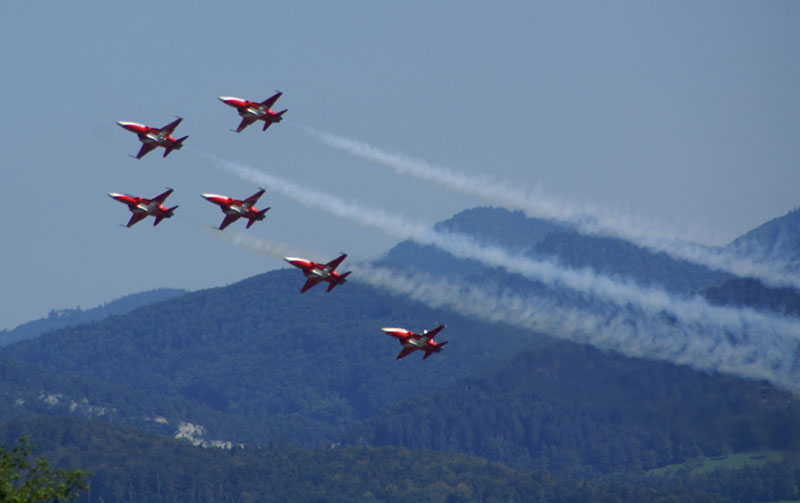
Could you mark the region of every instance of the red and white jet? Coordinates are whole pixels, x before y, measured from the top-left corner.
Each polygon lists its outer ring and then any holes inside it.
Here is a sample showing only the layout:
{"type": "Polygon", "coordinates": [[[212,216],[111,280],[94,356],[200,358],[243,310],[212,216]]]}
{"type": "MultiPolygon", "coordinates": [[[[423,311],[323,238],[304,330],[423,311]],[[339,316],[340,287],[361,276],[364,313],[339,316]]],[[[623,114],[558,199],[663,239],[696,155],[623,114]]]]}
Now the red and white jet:
{"type": "Polygon", "coordinates": [[[116,193],[108,193],[109,197],[127,205],[133,214],[126,227],[130,227],[148,216],[155,216],[154,226],[159,224],[165,218],[169,218],[173,216],[174,211],[178,206],[167,208],[162,205],[166,199],[174,190],[169,188],[168,190],[152,199],[148,199],[140,197],[116,193]]]}
{"type": "Polygon", "coordinates": [[[268,127],[274,123],[282,122],[282,115],[288,110],[285,109],[279,112],[274,112],[271,108],[282,94],[279,90],[275,95],[260,103],[233,97],[219,97],[218,99],[227,105],[236,108],[242,120],[235,132],[239,133],[250,125],[259,120],[264,121],[263,131],[266,131],[268,127]]]}
{"type": "Polygon", "coordinates": [[[381,328],[383,332],[399,340],[403,348],[396,358],[398,361],[414,351],[423,350],[425,353],[422,359],[428,358],[432,353],[441,351],[443,347],[448,341],[437,343],[432,339],[446,326],[441,324],[431,330],[425,330],[421,335],[402,328],[381,328]]]}
{"type": "Polygon", "coordinates": [[[272,208],[268,207],[260,211],[255,209],[254,206],[260,197],[266,192],[263,188],[256,193],[249,197],[243,200],[239,200],[222,195],[212,194],[200,194],[203,198],[219,206],[226,216],[219,227],[219,230],[223,230],[232,223],[241,218],[245,218],[249,220],[246,226],[248,229],[257,221],[264,220],[266,212],[272,208]]]}
{"type": "Polygon", "coordinates": [[[173,151],[181,148],[183,142],[189,137],[187,136],[177,139],[172,136],[175,129],[183,119],[179,118],[165,126],[159,129],[153,127],[131,122],[117,122],[121,127],[138,135],[139,139],[142,143],[142,147],[136,156],[137,159],[141,159],[145,155],[157,147],[165,147],[164,158],[173,151]]]}
{"type": "Polygon", "coordinates": [[[310,288],[323,281],[330,283],[327,290],[329,292],[336,286],[346,282],[346,278],[352,271],[341,274],[334,271],[347,256],[344,253],[337,258],[326,264],[321,264],[301,258],[283,257],[288,263],[303,270],[304,275],[308,278],[301,290],[301,293],[305,293],[310,288]]]}

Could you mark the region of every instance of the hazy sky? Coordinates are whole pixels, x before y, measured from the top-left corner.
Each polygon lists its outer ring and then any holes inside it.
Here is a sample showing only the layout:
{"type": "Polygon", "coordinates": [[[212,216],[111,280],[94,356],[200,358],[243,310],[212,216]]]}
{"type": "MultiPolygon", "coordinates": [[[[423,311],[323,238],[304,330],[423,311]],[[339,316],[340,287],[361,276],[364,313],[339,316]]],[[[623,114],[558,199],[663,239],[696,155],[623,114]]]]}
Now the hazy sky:
{"type": "MultiPolygon", "coordinates": [[[[0,245],[0,329],[46,315],[51,308],[91,307],[129,293],[165,286],[192,289],[224,285],[283,265],[216,238],[211,230],[223,220],[218,208],[198,197],[204,191],[246,198],[258,188],[220,169],[201,153],[242,164],[357,202],[432,223],[484,202],[404,177],[321,144],[301,128],[306,125],[477,175],[484,174],[576,201],[598,205],[652,221],[655,227],[706,243],[721,244],[800,205],[800,2],[367,2],[29,2],[0,0],[0,81],[2,169],[0,173],[0,206],[4,215],[0,245]],[[163,160],[160,148],[139,161],[129,157],[141,147],[135,136],[114,124],[121,120],[162,126],[178,115],[186,118],[175,134],[190,136],[184,149],[163,160]],[[284,92],[277,108],[289,108],[285,121],[264,133],[255,125],[237,136],[238,114],[215,99],[221,95],[263,100],[278,89],[284,92]],[[180,205],[175,217],[153,228],[151,218],[127,230],[128,208],[106,197],[108,191],[155,197],[168,186],[176,190],[167,203],[180,205]]],[[[359,259],[377,256],[395,244],[395,239],[301,206],[267,188],[260,205],[274,208],[247,233],[318,255],[307,258],[327,260],[343,249],[359,259]]],[[[224,232],[245,230],[241,220],[224,232]]]]}

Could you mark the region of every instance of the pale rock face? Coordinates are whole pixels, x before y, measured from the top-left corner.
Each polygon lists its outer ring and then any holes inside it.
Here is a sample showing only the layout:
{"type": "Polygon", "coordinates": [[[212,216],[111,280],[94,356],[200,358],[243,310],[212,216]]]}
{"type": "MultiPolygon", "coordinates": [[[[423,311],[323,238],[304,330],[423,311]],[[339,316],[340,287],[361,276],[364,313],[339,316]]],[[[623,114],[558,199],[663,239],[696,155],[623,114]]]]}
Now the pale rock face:
{"type": "Polygon", "coordinates": [[[63,395],[59,393],[55,394],[51,394],[47,395],[43,394],[38,397],[49,405],[53,406],[58,404],[63,395]]]}
{"type": "Polygon", "coordinates": [[[233,445],[231,441],[211,440],[206,440],[201,438],[205,433],[205,428],[201,425],[197,425],[187,422],[181,422],[176,433],[174,438],[179,439],[183,438],[189,440],[193,445],[208,448],[210,447],[224,449],[232,449],[233,445]]]}

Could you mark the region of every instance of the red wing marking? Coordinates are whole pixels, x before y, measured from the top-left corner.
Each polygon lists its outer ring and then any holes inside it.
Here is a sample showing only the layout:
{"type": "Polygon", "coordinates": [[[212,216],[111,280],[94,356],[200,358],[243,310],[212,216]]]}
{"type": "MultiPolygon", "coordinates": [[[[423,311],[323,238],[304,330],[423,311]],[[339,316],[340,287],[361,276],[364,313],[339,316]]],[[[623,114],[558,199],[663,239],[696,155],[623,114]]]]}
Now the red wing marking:
{"type": "Polygon", "coordinates": [[[140,159],[145,155],[151,151],[156,148],[156,146],[152,144],[144,143],[143,144],[140,150],[136,156],[137,159],[140,159]]]}
{"type": "Polygon", "coordinates": [[[399,360],[403,358],[409,354],[415,351],[417,348],[411,347],[406,347],[397,355],[396,359],[399,360]]]}
{"type": "Polygon", "coordinates": [[[425,333],[425,337],[432,339],[444,328],[445,328],[445,325],[440,325],[435,328],[425,333]]]}
{"type": "Polygon", "coordinates": [[[221,224],[219,228],[219,230],[223,230],[232,223],[239,219],[241,217],[238,215],[227,215],[221,224]]]}
{"type": "Polygon", "coordinates": [[[255,205],[260,197],[266,192],[263,188],[256,193],[249,197],[243,201],[243,204],[248,207],[251,207],[255,205]]]}
{"type": "Polygon", "coordinates": [[[172,135],[175,129],[180,123],[183,119],[179,118],[174,121],[160,129],[159,131],[162,133],[166,132],[168,135],[172,135]]]}
{"type": "Polygon", "coordinates": [[[240,132],[250,125],[254,123],[256,119],[252,118],[243,118],[241,122],[236,131],[238,133],[240,132]]]}
{"type": "Polygon", "coordinates": [[[166,199],[173,191],[173,189],[168,189],[168,190],[152,199],[152,201],[156,201],[159,205],[162,205],[166,199]]]}
{"type": "Polygon", "coordinates": [[[277,92],[276,94],[269,98],[264,101],[260,104],[262,107],[265,106],[270,109],[281,96],[283,92],[277,92]]]}
{"type": "Polygon", "coordinates": [[[147,217],[147,213],[133,213],[126,227],[130,228],[133,225],[147,217]]]}
{"type": "Polygon", "coordinates": [[[321,280],[321,278],[311,278],[306,281],[306,282],[302,288],[300,293],[304,293],[312,287],[319,283],[321,280]]]}
{"type": "Polygon", "coordinates": [[[332,271],[336,269],[339,265],[347,256],[347,254],[342,254],[342,255],[335,259],[325,265],[325,267],[332,271]]]}

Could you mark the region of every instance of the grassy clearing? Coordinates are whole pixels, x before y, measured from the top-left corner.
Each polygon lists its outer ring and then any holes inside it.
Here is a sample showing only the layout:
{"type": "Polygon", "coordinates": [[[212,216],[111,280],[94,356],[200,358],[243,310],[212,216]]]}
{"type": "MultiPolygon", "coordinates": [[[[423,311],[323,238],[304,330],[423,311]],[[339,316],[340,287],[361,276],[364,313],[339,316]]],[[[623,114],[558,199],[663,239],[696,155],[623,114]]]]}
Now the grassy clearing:
{"type": "Polygon", "coordinates": [[[781,462],[784,458],[784,454],[778,451],[754,451],[709,458],[700,458],[689,460],[680,464],[670,465],[648,471],[648,476],[667,476],[682,473],[687,473],[690,475],[697,475],[714,471],[720,469],[733,469],[733,470],[760,466],[774,462],[781,462]]]}

